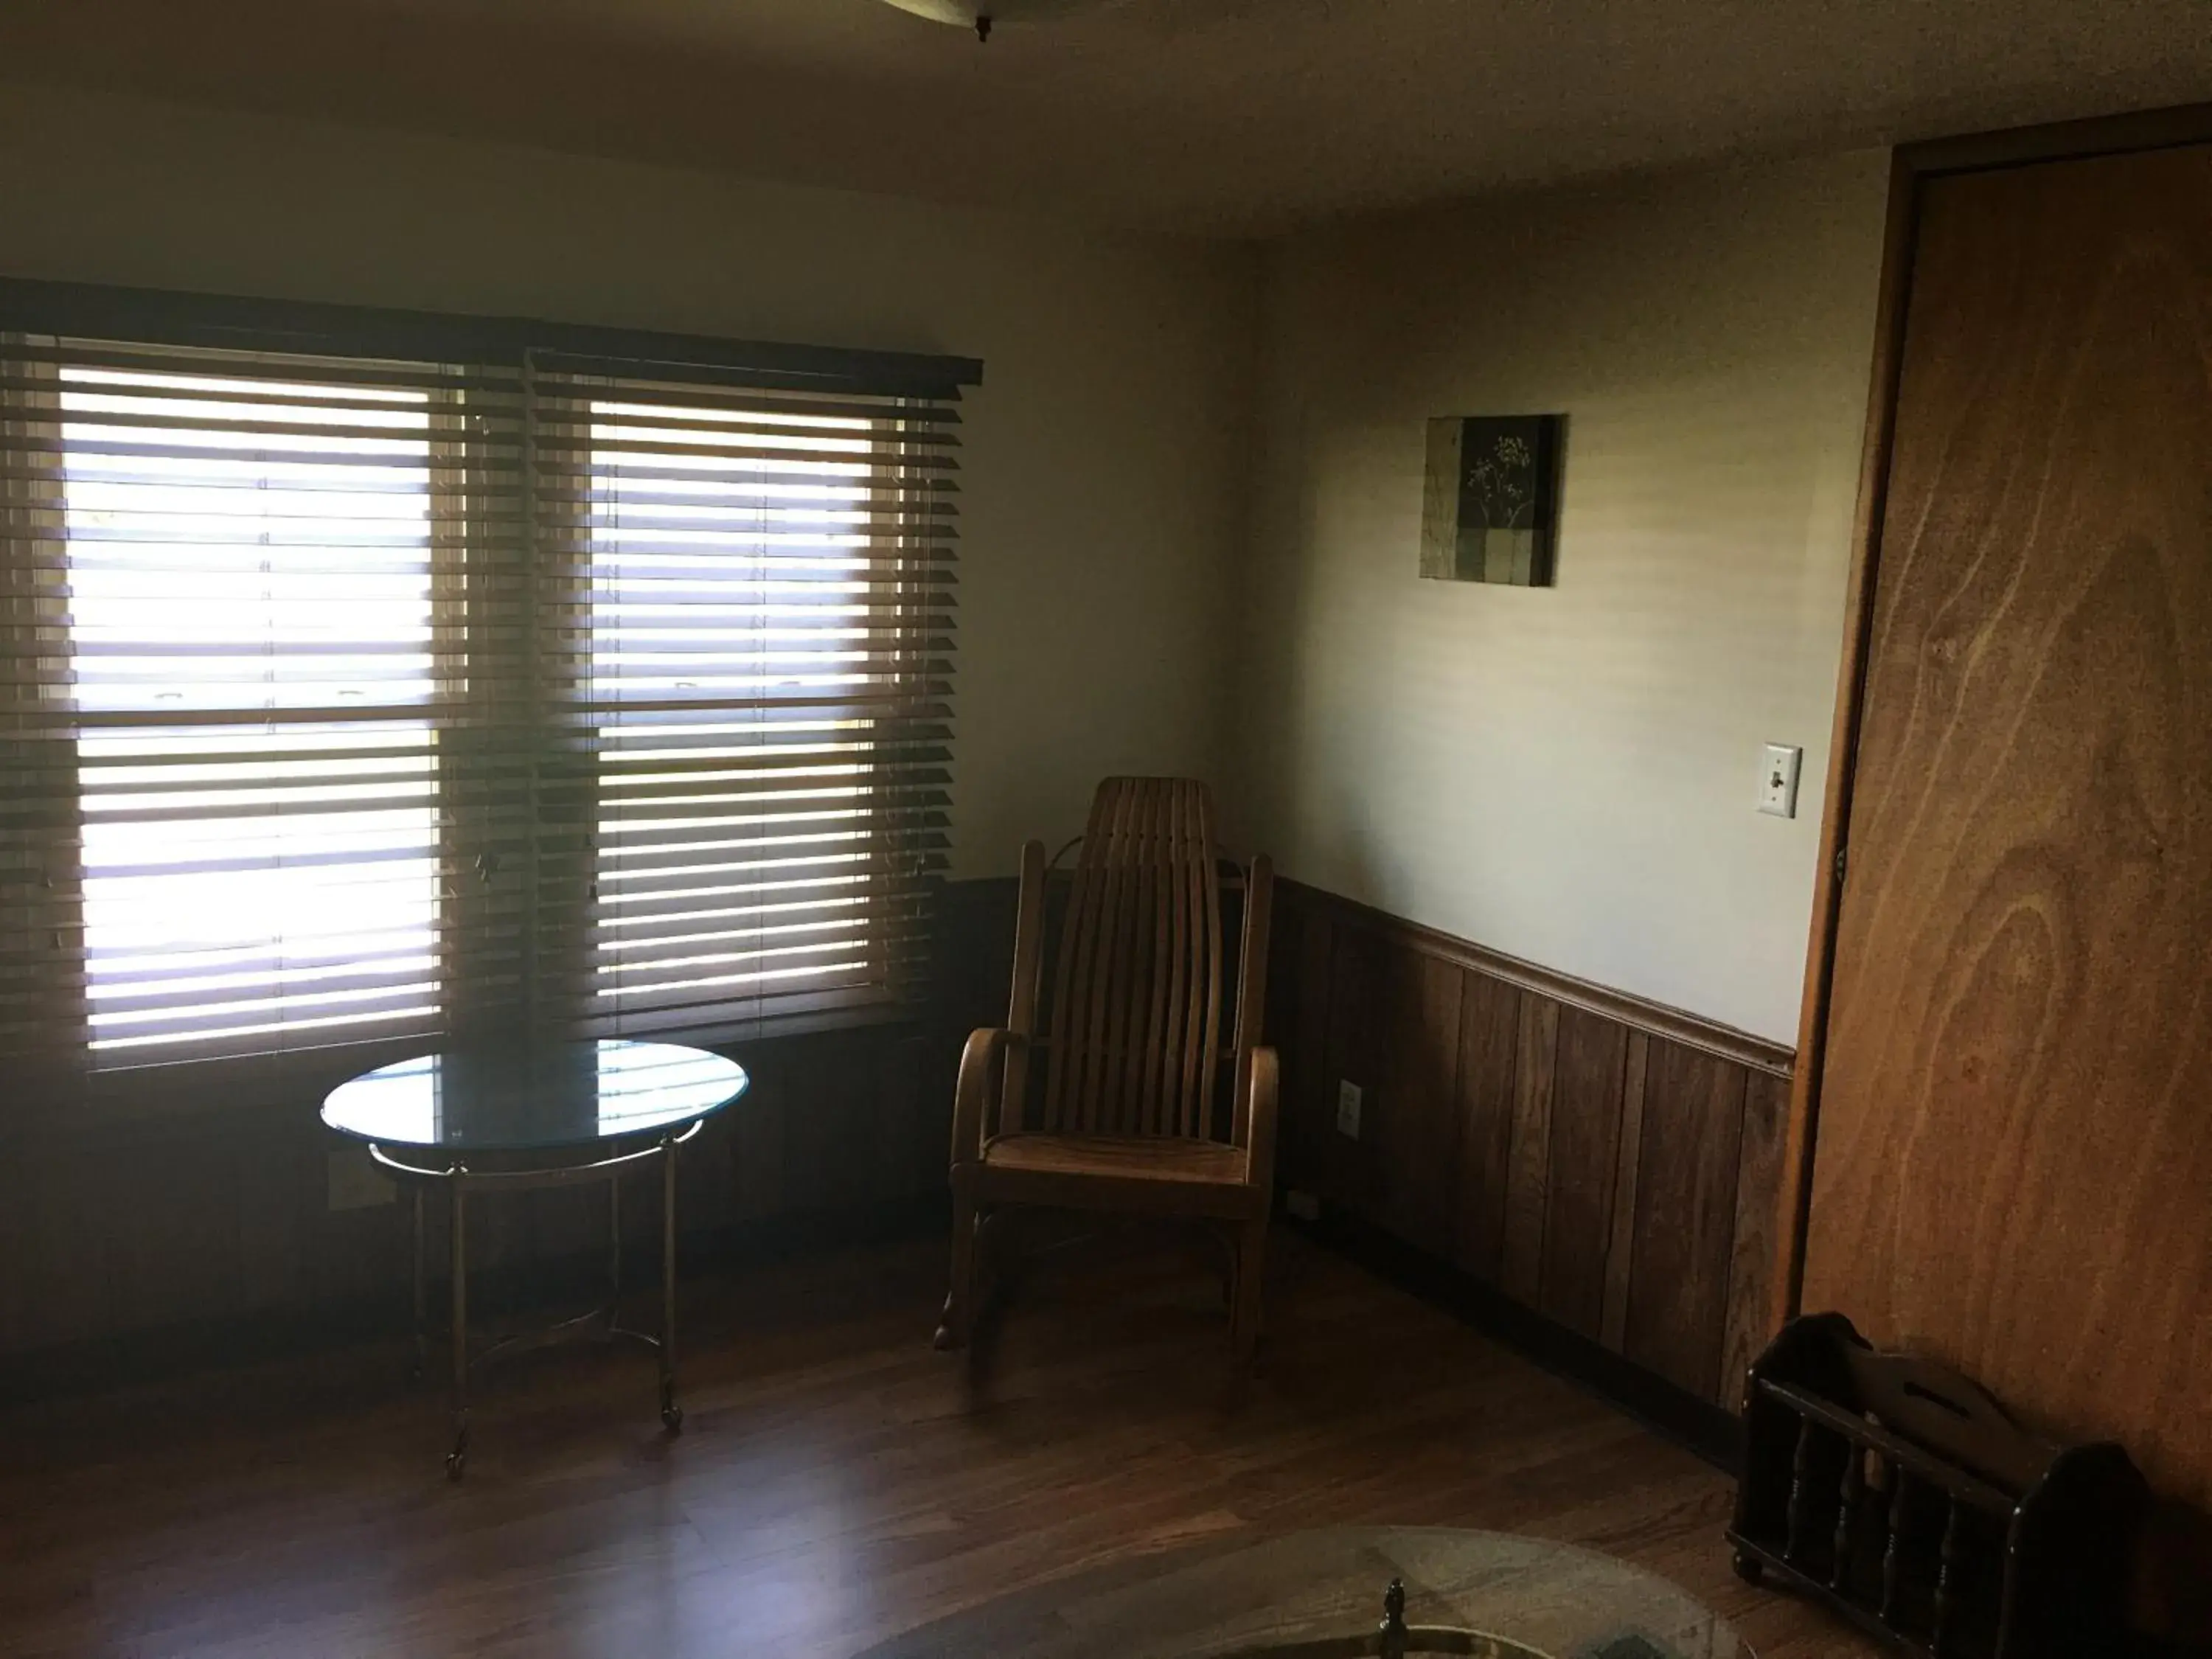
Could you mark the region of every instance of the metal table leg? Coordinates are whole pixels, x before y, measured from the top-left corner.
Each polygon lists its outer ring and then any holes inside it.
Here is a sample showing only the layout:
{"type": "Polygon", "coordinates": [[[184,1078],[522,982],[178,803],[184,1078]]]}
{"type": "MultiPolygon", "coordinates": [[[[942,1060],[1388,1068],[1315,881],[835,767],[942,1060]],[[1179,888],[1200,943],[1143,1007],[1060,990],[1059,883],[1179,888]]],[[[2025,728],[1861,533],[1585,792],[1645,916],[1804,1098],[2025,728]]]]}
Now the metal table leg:
{"type": "Polygon", "coordinates": [[[412,1377],[418,1382],[426,1373],[428,1355],[425,1215],[426,1201],[424,1188],[419,1182],[411,1184],[411,1265],[413,1305],[413,1342],[412,1377]]]}
{"type": "Polygon", "coordinates": [[[623,1287],[623,1233],[621,1194],[621,1176],[618,1171],[609,1177],[609,1240],[610,1245],[607,1322],[611,1333],[619,1323],[619,1307],[623,1287]]]}
{"type": "Polygon", "coordinates": [[[696,1122],[648,1145],[580,1165],[519,1170],[473,1170],[460,1162],[441,1167],[410,1163],[371,1143],[371,1158],[412,1189],[411,1234],[416,1370],[419,1376],[427,1367],[428,1317],[426,1217],[433,1183],[444,1182],[450,1200],[451,1443],[446,1462],[448,1477],[459,1480],[465,1471],[470,1440],[470,1381],[472,1369],[500,1354],[586,1335],[635,1340],[658,1350],[661,1421],[671,1434],[681,1432],[684,1415],[676,1395],[677,1150],[702,1127],[696,1122]],[[467,1194],[471,1188],[521,1191],[605,1180],[610,1187],[607,1304],[535,1334],[507,1336],[477,1354],[471,1352],[468,1308],[467,1194]],[[620,1178],[658,1158],[663,1165],[661,1320],[657,1335],[623,1325],[618,1304],[623,1286],[623,1245],[620,1178]]]}
{"type": "Polygon", "coordinates": [[[664,1168],[663,1218],[663,1274],[661,1324],[659,1348],[661,1415],[664,1426],[672,1433],[681,1433],[684,1413],[677,1401],[676,1333],[677,1151],[680,1142],[672,1136],[661,1143],[664,1168]]]}
{"type": "Polygon", "coordinates": [[[452,1310],[452,1411],[453,1441],[447,1459],[448,1479],[459,1480],[465,1470],[469,1437],[468,1385],[470,1364],[467,1318],[466,1200],[466,1172],[457,1170],[450,1178],[452,1193],[451,1226],[452,1310]]]}

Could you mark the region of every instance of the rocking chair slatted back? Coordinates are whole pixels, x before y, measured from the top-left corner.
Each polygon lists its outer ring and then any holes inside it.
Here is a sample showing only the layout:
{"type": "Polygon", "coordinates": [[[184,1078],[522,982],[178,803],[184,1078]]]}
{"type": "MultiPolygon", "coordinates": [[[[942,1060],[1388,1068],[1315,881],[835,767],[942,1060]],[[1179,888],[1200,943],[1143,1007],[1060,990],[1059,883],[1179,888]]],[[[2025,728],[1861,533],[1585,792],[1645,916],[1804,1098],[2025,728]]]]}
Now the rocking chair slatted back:
{"type": "Polygon", "coordinates": [[[1223,1046],[1221,915],[1210,793],[1202,783],[1183,779],[1124,777],[1106,780],[1098,788],[1073,877],[1050,999],[1048,1070],[1039,1128],[1048,1133],[1213,1139],[1223,1046]]]}

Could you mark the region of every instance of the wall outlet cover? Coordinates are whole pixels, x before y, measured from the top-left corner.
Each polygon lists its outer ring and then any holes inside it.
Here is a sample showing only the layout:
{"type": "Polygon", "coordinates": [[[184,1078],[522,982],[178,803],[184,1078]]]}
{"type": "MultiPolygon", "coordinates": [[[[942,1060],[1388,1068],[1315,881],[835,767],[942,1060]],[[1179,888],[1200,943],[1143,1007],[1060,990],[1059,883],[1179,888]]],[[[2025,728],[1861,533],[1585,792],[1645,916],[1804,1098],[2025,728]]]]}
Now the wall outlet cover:
{"type": "Polygon", "coordinates": [[[1285,1194],[1285,1204],[1287,1212],[1294,1218],[1309,1223],[1317,1221],[1321,1213],[1321,1202],[1315,1194],[1300,1189],[1291,1189],[1285,1194]]]}
{"type": "Polygon", "coordinates": [[[1340,1133],[1356,1139],[1359,1137],[1364,1091],[1360,1086],[1348,1080],[1340,1080],[1338,1093],[1335,1127],[1340,1133]]]}

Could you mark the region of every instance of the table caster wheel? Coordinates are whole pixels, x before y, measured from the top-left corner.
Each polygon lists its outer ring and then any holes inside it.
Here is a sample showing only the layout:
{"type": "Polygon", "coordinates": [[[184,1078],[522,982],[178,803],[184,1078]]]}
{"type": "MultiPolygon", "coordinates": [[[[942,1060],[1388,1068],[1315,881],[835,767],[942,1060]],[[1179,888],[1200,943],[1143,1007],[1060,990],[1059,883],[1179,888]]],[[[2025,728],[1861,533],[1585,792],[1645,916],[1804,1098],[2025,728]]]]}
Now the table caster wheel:
{"type": "Polygon", "coordinates": [[[466,1470],[466,1450],[458,1449],[449,1453],[446,1460],[446,1469],[448,1480],[452,1481],[459,1481],[466,1470]]]}
{"type": "Polygon", "coordinates": [[[663,1406],[660,1415],[665,1427],[670,1434],[680,1434],[684,1420],[684,1413],[680,1407],[672,1403],[663,1406]]]}
{"type": "Polygon", "coordinates": [[[1747,1584],[1757,1585],[1762,1581],[1764,1574],[1764,1563],[1743,1551],[1738,1550],[1733,1554],[1732,1565],[1735,1575],[1747,1584]]]}

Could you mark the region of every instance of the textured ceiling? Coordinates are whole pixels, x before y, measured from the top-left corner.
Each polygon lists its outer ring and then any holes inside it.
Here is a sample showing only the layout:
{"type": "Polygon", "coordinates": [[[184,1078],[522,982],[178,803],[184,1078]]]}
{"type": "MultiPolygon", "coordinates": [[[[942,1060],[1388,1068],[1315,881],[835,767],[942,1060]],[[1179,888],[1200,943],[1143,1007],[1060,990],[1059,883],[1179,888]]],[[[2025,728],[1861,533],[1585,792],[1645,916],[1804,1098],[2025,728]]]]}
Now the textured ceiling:
{"type": "Polygon", "coordinates": [[[2212,0],[1127,0],[1057,24],[1001,24],[989,45],[870,0],[0,0],[0,74],[137,90],[198,102],[378,122],[806,182],[1026,207],[1118,223],[1225,234],[1260,233],[1348,211],[1606,172],[1911,137],[2212,98],[2212,0]]]}

